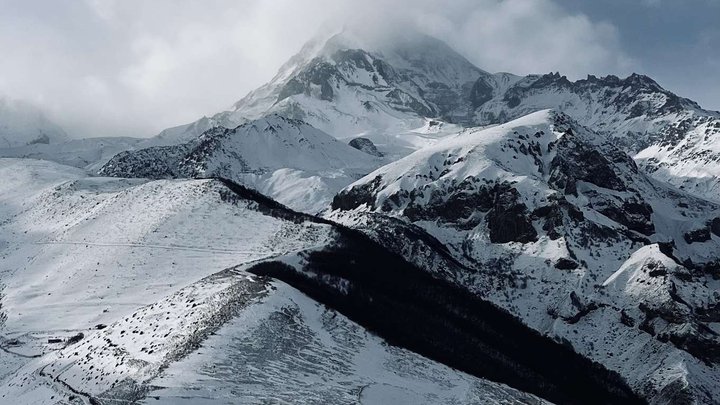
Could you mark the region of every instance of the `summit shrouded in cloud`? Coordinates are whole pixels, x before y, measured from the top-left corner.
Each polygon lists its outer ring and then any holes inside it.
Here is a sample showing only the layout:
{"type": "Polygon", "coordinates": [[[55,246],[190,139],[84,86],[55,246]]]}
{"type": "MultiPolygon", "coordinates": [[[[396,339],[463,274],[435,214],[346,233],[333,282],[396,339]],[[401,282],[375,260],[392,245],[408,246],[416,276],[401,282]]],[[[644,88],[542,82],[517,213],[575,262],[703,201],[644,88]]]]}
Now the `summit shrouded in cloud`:
{"type": "Polygon", "coordinates": [[[580,78],[588,74],[624,74],[652,65],[627,52],[623,33],[608,19],[593,19],[581,10],[571,10],[550,0],[495,0],[442,2],[434,0],[382,2],[376,1],[285,0],[276,2],[215,0],[207,2],[73,0],[69,2],[4,0],[0,17],[0,46],[3,50],[3,61],[0,65],[0,92],[14,98],[27,100],[41,107],[73,136],[150,136],[164,129],[225,108],[252,89],[269,80],[284,61],[319,31],[348,24],[367,27],[369,32],[395,26],[397,31],[408,27],[444,40],[477,66],[490,72],[505,71],[520,74],[560,71],[572,78],[580,78]]]}

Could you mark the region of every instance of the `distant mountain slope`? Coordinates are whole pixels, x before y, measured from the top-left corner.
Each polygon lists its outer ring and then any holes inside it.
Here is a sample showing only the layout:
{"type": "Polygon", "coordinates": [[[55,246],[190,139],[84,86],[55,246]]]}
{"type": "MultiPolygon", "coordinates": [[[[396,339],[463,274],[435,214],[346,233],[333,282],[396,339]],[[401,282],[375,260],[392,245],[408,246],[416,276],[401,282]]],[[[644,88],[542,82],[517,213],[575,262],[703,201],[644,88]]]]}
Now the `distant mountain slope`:
{"type": "Polygon", "coordinates": [[[378,158],[362,152],[333,138],[301,121],[271,115],[264,118],[248,122],[234,129],[219,127],[207,131],[200,137],[185,144],[147,148],[118,154],[101,169],[101,174],[119,177],[182,178],[224,177],[255,188],[289,206],[302,211],[317,212],[327,207],[333,195],[343,187],[380,165],[382,161],[378,158]]]}
{"type": "Polygon", "coordinates": [[[0,96],[0,148],[14,147],[37,143],[55,143],[67,139],[67,134],[56,124],[50,121],[40,109],[27,102],[7,98],[0,96]]]}
{"type": "Polygon", "coordinates": [[[424,130],[430,117],[445,120],[466,121],[472,114],[469,98],[472,85],[481,75],[487,75],[441,41],[419,34],[409,34],[396,41],[369,43],[351,32],[344,32],[324,39],[310,42],[284,65],[270,82],[253,91],[239,101],[229,110],[184,126],[167,130],[157,139],[190,139],[196,128],[209,128],[214,125],[233,128],[249,119],[255,119],[274,113],[302,120],[334,137],[347,141],[359,136],[368,137],[390,155],[404,155],[417,148],[427,135],[435,138],[444,132],[439,124],[429,131],[424,130]]]}
{"type": "Polygon", "coordinates": [[[512,86],[498,86],[494,81],[480,78],[474,87],[483,93],[476,105],[474,123],[481,125],[504,122],[538,110],[552,108],[567,114],[582,124],[607,137],[636,159],[643,168],[655,177],[702,197],[720,200],[720,184],[718,178],[720,163],[720,113],[704,110],[695,102],[678,96],[664,89],[649,77],[635,74],[623,79],[613,76],[598,78],[593,76],[573,82],[558,74],[514,78],[512,86]]]}
{"type": "Polygon", "coordinates": [[[22,158],[39,159],[79,168],[95,173],[116,154],[133,149],[142,145],[146,141],[139,138],[113,137],[91,138],[71,140],[49,144],[39,143],[9,148],[0,148],[0,157],[7,158],[22,158]]]}
{"type": "Polygon", "coordinates": [[[455,132],[458,125],[467,127],[497,125],[539,110],[552,109],[563,112],[582,124],[611,139],[653,176],[702,197],[720,201],[720,145],[720,113],[704,110],[696,103],[667,91],[649,77],[637,74],[622,78],[608,76],[600,78],[593,76],[573,82],[557,73],[523,76],[506,73],[490,74],[476,67],[441,41],[418,33],[406,33],[382,40],[370,41],[357,32],[347,31],[328,38],[312,41],[284,65],[273,79],[237,102],[231,109],[188,125],[168,130],[157,141],[171,144],[173,139],[188,140],[203,130],[218,126],[231,128],[248,120],[274,113],[302,120],[345,142],[360,136],[370,139],[382,152],[393,158],[399,158],[455,132]]]}
{"type": "Polygon", "coordinates": [[[720,231],[713,225],[720,222],[720,206],[678,191],[643,174],[631,158],[601,135],[589,130],[562,113],[543,111],[485,130],[469,129],[379,169],[337,194],[330,217],[363,230],[419,266],[448,279],[510,311],[537,330],[569,343],[580,353],[619,372],[636,391],[651,401],[715,403],[720,397],[720,376],[714,370],[720,363],[717,304],[720,231]],[[386,217],[395,217],[424,229],[432,238],[421,239],[386,230],[393,223],[386,217]],[[436,242],[447,247],[452,261],[437,254],[436,242]]]}

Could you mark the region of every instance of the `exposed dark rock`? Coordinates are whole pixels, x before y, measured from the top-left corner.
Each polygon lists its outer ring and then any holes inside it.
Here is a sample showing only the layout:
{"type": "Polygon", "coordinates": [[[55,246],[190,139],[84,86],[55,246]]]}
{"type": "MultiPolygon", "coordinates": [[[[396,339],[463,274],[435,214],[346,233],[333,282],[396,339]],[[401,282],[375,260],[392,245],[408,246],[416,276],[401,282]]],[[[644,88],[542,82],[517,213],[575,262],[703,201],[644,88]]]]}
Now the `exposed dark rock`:
{"type": "Polygon", "coordinates": [[[493,98],[493,88],[487,83],[485,78],[481,77],[475,82],[473,86],[470,94],[470,98],[471,104],[473,108],[477,108],[493,98]]]}
{"type": "Polygon", "coordinates": [[[669,333],[666,337],[677,347],[686,351],[704,362],[709,366],[716,364],[720,364],[720,341],[718,341],[717,334],[702,324],[695,324],[691,328],[680,328],[669,333]]]}
{"type": "Polygon", "coordinates": [[[570,294],[571,301],[574,307],[578,309],[577,313],[569,317],[563,317],[564,321],[569,324],[575,324],[591,312],[596,310],[606,305],[593,302],[587,304],[583,303],[579,296],[573,290],[570,294]]]}
{"type": "Polygon", "coordinates": [[[563,236],[560,231],[563,225],[563,213],[559,204],[554,204],[540,207],[533,211],[532,216],[533,219],[545,219],[542,228],[552,240],[556,240],[563,236]]]}
{"type": "Polygon", "coordinates": [[[338,209],[346,211],[356,209],[364,204],[373,209],[375,208],[375,196],[374,192],[380,184],[382,179],[379,175],[370,182],[366,184],[355,186],[338,194],[334,197],[331,206],[333,210],[338,209]]]}
{"type": "Polygon", "coordinates": [[[519,202],[519,192],[513,188],[497,193],[493,209],[488,212],[487,218],[490,240],[494,243],[505,243],[512,242],[527,243],[537,241],[537,233],[529,217],[525,203],[519,202]]]}
{"type": "Polygon", "coordinates": [[[135,151],[125,151],[116,155],[107,163],[103,167],[100,171],[101,175],[117,177],[132,177],[158,179],[173,178],[180,176],[180,163],[191,149],[182,144],[177,146],[170,146],[152,147],[135,151]]]}
{"type": "Polygon", "coordinates": [[[50,138],[47,134],[43,133],[37,138],[33,140],[28,143],[29,145],[36,144],[49,144],[50,142],[50,138]]]}
{"type": "Polygon", "coordinates": [[[489,211],[493,206],[498,190],[506,186],[501,185],[491,186],[483,184],[477,187],[469,180],[455,188],[453,192],[448,195],[438,190],[432,192],[429,203],[421,205],[414,203],[414,196],[410,196],[412,201],[403,212],[406,217],[413,221],[428,220],[432,221],[439,220],[447,224],[453,225],[461,229],[472,229],[480,223],[482,217],[477,214],[489,211]]]}
{"type": "Polygon", "coordinates": [[[713,219],[710,223],[710,229],[713,234],[719,237],[720,237],[720,217],[713,219]]]}
{"type": "Polygon", "coordinates": [[[620,321],[621,319],[621,323],[629,327],[634,327],[636,321],[623,310],[621,310],[620,314],[621,316],[620,321]]]}
{"type": "Polygon", "coordinates": [[[683,235],[684,239],[688,244],[697,243],[707,242],[707,241],[711,240],[711,234],[709,228],[702,228],[697,230],[689,231],[683,235]]]}
{"type": "Polygon", "coordinates": [[[566,258],[559,258],[556,262],[554,266],[556,268],[560,270],[573,270],[578,268],[579,264],[573,260],[566,258]]]}
{"type": "Polygon", "coordinates": [[[625,226],[629,229],[640,233],[647,236],[651,235],[656,232],[652,220],[652,207],[648,204],[644,202],[625,201],[621,207],[610,206],[597,210],[609,218],[625,226]]]}
{"type": "Polygon", "coordinates": [[[668,273],[666,268],[662,267],[663,268],[657,268],[652,270],[647,274],[651,277],[662,277],[667,275],[668,273]]]}
{"type": "Polygon", "coordinates": [[[681,378],[678,378],[665,386],[661,391],[654,399],[654,404],[693,405],[697,403],[689,385],[681,378]]]}
{"type": "Polygon", "coordinates": [[[77,334],[69,338],[66,342],[66,346],[68,346],[79,342],[84,338],[84,334],[82,333],[77,333],[77,334]]]}
{"type": "Polygon", "coordinates": [[[715,260],[699,265],[701,273],[706,274],[712,276],[716,280],[720,280],[720,260],[715,260]]]}
{"type": "Polygon", "coordinates": [[[294,95],[303,94],[310,95],[314,86],[320,86],[320,99],[327,101],[332,101],[334,97],[333,86],[333,82],[343,81],[342,76],[338,71],[336,66],[325,61],[320,58],[316,58],[311,62],[307,68],[303,70],[295,77],[289,80],[281,89],[278,95],[277,102],[281,101],[294,95]]]}
{"type": "Polygon", "coordinates": [[[395,89],[387,93],[386,97],[389,104],[400,111],[411,112],[417,113],[421,116],[433,116],[435,112],[426,105],[416,98],[405,92],[399,89],[395,89]]]}
{"type": "Polygon", "coordinates": [[[705,308],[696,308],[696,312],[698,319],[704,322],[720,322],[720,302],[715,302],[717,303],[712,304],[705,308]]]}
{"type": "Polygon", "coordinates": [[[375,156],[382,157],[383,155],[377,148],[373,142],[369,139],[361,137],[352,139],[349,143],[349,146],[371,155],[375,156]]]}

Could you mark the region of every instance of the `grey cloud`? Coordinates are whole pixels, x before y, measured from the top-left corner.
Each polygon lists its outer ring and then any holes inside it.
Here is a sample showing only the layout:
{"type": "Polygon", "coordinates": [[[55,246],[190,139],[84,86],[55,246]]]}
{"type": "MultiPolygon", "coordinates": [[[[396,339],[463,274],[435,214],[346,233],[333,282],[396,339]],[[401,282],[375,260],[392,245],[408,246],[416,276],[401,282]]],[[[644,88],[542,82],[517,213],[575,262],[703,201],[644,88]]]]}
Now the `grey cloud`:
{"type": "Polygon", "coordinates": [[[282,63],[294,53],[323,26],[350,23],[377,29],[390,26],[413,26],[445,40],[484,70],[520,73],[559,71],[572,77],[580,77],[586,74],[626,74],[640,65],[624,52],[618,30],[610,23],[593,21],[582,13],[568,11],[551,0],[405,0],[392,2],[376,0],[209,0],[199,1],[167,0],[69,0],[64,2],[33,0],[0,0],[0,48],[4,54],[0,66],[0,92],[35,102],[46,108],[56,120],[75,136],[123,135],[150,136],[167,127],[184,123],[226,108],[249,91],[271,78],[282,63]]]}

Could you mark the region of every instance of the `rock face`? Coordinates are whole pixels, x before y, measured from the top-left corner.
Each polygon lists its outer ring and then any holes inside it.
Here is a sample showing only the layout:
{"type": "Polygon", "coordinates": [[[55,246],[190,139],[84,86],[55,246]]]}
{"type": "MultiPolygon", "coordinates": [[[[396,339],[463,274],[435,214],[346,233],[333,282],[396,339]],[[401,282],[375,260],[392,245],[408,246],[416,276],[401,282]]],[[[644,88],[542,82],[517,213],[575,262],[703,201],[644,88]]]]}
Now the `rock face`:
{"type": "Polygon", "coordinates": [[[371,140],[366,138],[359,137],[352,140],[348,143],[352,147],[359,150],[371,155],[379,157],[383,157],[383,154],[379,151],[375,145],[371,140]]]}
{"type": "Polygon", "coordinates": [[[355,227],[384,243],[389,236],[378,228],[376,217],[395,217],[421,227],[448,249],[451,260],[441,259],[443,253],[432,254],[434,242],[420,242],[412,237],[388,246],[423,244],[429,250],[394,248],[407,259],[495,303],[538,330],[572,345],[577,351],[619,373],[647,400],[676,402],[688,397],[701,403],[714,403],[720,396],[716,389],[720,376],[710,370],[718,366],[717,350],[720,341],[707,317],[720,297],[714,289],[713,269],[720,251],[718,240],[708,236],[720,206],[660,184],[643,173],[634,161],[605,137],[582,126],[561,112],[543,111],[485,130],[469,130],[379,169],[337,194],[329,217],[355,227]],[[672,364],[679,357],[687,373],[680,378],[672,364]],[[626,351],[629,346],[637,349],[631,354],[626,351]]]}
{"type": "Polygon", "coordinates": [[[495,196],[495,200],[493,208],[487,213],[487,220],[488,234],[491,242],[496,243],[505,243],[512,242],[527,243],[536,241],[537,237],[537,233],[532,224],[529,218],[526,205],[519,201],[520,197],[519,193],[513,188],[508,188],[507,190],[499,193],[495,196]]]}

